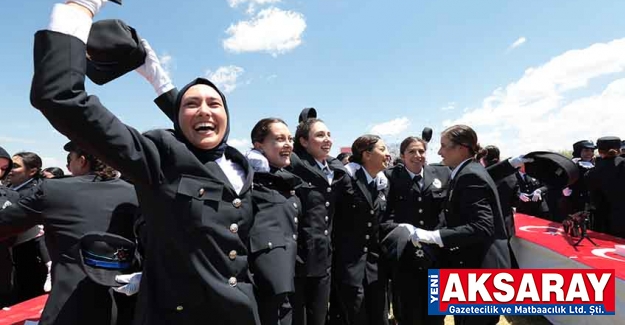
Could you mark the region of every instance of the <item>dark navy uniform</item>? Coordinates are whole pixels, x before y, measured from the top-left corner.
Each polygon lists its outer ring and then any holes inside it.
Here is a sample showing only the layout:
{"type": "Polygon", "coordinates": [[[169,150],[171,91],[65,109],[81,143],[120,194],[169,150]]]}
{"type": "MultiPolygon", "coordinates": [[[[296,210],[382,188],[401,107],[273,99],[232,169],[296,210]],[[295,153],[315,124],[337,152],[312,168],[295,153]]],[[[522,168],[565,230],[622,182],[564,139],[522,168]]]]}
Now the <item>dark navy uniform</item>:
{"type": "Polygon", "coordinates": [[[532,193],[537,189],[541,189],[542,200],[535,202],[531,201],[525,202],[519,200],[517,204],[517,212],[533,216],[544,218],[549,218],[549,209],[547,205],[546,198],[548,189],[547,186],[543,186],[540,181],[526,174],[521,174],[520,172],[516,174],[520,193],[524,193],[528,194],[531,200],[532,193]]]}
{"type": "Polygon", "coordinates": [[[353,177],[345,176],[343,193],[337,207],[334,232],[334,258],[332,283],[333,299],[331,303],[330,324],[372,324],[387,324],[386,293],[386,283],[388,279],[380,264],[380,224],[382,216],[386,209],[386,189],[378,189],[375,178],[368,182],[364,168],[360,168],[355,173],[353,177]]]}
{"type": "Polygon", "coordinates": [[[115,298],[112,289],[97,284],[89,279],[81,268],[80,256],[78,250],[78,243],[81,236],[90,231],[111,232],[134,240],[133,223],[138,207],[137,199],[132,186],[122,180],[99,181],[96,175],[87,175],[43,181],[31,196],[22,197],[18,203],[0,212],[0,236],[11,235],[27,227],[43,223],[46,230],[46,243],[51,254],[52,264],[52,289],[41,317],[39,324],[100,324],[105,325],[131,322],[129,318],[117,319],[117,313],[126,317],[132,314],[132,303],[125,297],[119,296],[115,298]]]}
{"type": "Polygon", "coordinates": [[[301,200],[303,214],[298,226],[298,254],[296,266],[296,277],[295,281],[296,289],[293,306],[294,310],[294,324],[319,325],[325,324],[330,293],[330,276],[332,260],[332,224],[338,197],[342,191],[343,179],[346,174],[342,163],[335,158],[329,157],[326,162],[333,175],[331,182],[312,157],[305,152],[297,152],[291,156],[291,165],[288,169],[303,180],[303,184],[296,193],[301,200]]]}
{"type": "Polygon", "coordinates": [[[262,325],[290,325],[292,321],[292,295],[295,291],[294,279],[295,275],[295,265],[297,250],[297,226],[301,217],[301,204],[295,190],[301,186],[301,181],[298,177],[283,169],[273,169],[268,173],[255,172],[254,177],[253,199],[255,207],[255,221],[256,229],[264,229],[264,231],[250,234],[251,244],[251,263],[253,267],[254,279],[258,287],[259,312],[262,325]],[[280,221],[280,228],[275,227],[275,220],[280,221]],[[261,223],[268,223],[270,227],[263,227],[261,223]]]}
{"type": "Polygon", "coordinates": [[[596,210],[594,218],[594,222],[596,226],[595,230],[623,238],[625,238],[625,206],[624,202],[625,194],[625,158],[619,157],[613,158],[598,158],[596,162],[595,168],[590,170],[585,177],[590,193],[592,203],[596,210]]]}
{"type": "MultiPolygon", "coordinates": [[[[39,31],[35,37],[34,61],[35,71],[31,92],[31,103],[42,112],[54,127],[84,149],[119,171],[134,184],[146,223],[148,247],[137,305],[136,324],[204,324],[208,321],[217,324],[259,324],[259,319],[248,259],[251,233],[263,231],[253,229],[254,216],[251,192],[253,173],[245,158],[240,152],[222,142],[225,147],[221,157],[239,167],[244,174],[241,188],[236,190],[214,158],[212,152],[197,149],[187,142],[175,122],[176,130],[153,130],[143,134],[121,122],[101,104],[97,97],[88,95],[84,89],[84,78],[86,67],[86,46],[79,38],[50,31],[39,31]]],[[[188,86],[199,83],[208,84],[206,80],[198,79],[188,86]]]]}
{"type": "MultiPolygon", "coordinates": [[[[511,268],[511,263],[508,244],[508,237],[502,215],[497,188],[494,182],[484,167],[475,161],[471,160],[461,164],[450,184],[448,197],[444,211],[446,223],[446,228],[440,230],[440,235],[447,254],[447,267],[452,268],[511,268]]],[[[494,324],[498,322],[499,316],[455,316],[455,322],[461,324],[478,324],[483,325],[494,324]]]]}
{"type": "Polygon", "coordinates": [[[563,213],[568,216],[577,212],[584,211],[586,210],[590,201],[590,197],[585,178],[583,176],[591,169],[595,166],[590,162],[583,163],[581,162],[577,162],[580,177],[576,182],[568,187],[571,191],[570,196],[563,196],[562,201],[562,205],[563,213]]]}
{"type": "MultiPolygon", "coordinates": [[[[0,240],[0,308],[10,306],[12,303],[14,280],[14,274],[12,252],[11,247],[13,243],[13,238],[0,240]]],[[[4,186],[0,185],[0,210],[4,209],[18,202],[19,197],[18,193],[4,186]]]]}
{"type": "MultiPolygon", "coordinates": [[[[404,223],[428,230],[438,229],[444,222],[441,218],[443,205],[447,197],[448,184],[451,172],[448,167],[427,165],[423,167],[423,187],[416,183],[403,165],[399,165],[385,171],[389,184],[387,208],[381,228],[381,237],[385,236],[399,224],[404,223]]],[[[428,301],[427,288],[427,267],[424,268],[414,246],[410,243],[405,249],[396,270],[391,270],[392,274],[393,294],[393,313],[399,324],[442,324],[445,316],[427,316],[428,301]]],[[[431,244],[430,254],[435,254],[439,249],[431,244]]]]}

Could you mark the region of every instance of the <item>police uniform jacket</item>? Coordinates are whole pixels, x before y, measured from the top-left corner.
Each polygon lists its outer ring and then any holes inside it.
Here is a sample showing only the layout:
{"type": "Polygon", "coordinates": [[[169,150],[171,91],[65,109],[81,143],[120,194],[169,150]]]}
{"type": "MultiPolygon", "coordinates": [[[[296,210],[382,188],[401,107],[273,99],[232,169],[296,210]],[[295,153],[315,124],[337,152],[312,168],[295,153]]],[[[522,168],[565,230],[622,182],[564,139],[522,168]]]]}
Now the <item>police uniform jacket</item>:
{"type": "Polygon", "coordinates": [[[500,200],[501,208],[506,230],[509,237],[513,237],[516,233],[514,221],[514,214],[513,207],[518,204],[519,187],[517,177],[514,175],[510,175],[496,182],[498,193],[500,200]]]}
{"type": "Polygon", "coordinates": [[[595,217],[595,222],[599,227],[598,231],[605,232],[620,237],[625,238],[625,206],[624,202],[625,194],[625,159],[621,157],[614,158],[597,159],[595,167],[588,172],[585,177],[593,204],[596,208],[595,217]]]}
{"type": "Polygon", "coordinates": [[[592,168],[588,168],[583,166],[578,163],[579,175],[581,175],[577,181],[573,184],[568,187],[571,191],[571,195],[567,197],[563,197],[563,208],[566,215],[569,215],[577,212],[586,210],[587,206],[590,202],[590,197],[586,182],[586,180],[583,176],[592,168]]]}
{"type": "Polygon", "coordinates": [[[98,181],[95,175],[81,176],[47,180],[41,183],[34,195],[22,197],[18,203],[0,211],[0,236],[6,236],[37,224],[44,224],[46,231],[45,241],[52,261],[52,289],[42,314],[39,324],[114,324],[118,321],[112,311],[123,307],[116,306],[112,292],[109,288],[96,284],[89,279],[81,268],[78,247],[79,240],[86,232],[97,231],[114,233],[133,240],[133,222],[138,205],[134,189],[131,185],[121,180],[98,181]]]}
{"type": "Polygon", "coordinates": [[[449,268],[510,268],[511,264],[508,246],[508,239],[502,215],[497,188],[495,184],[484,167],[475,161],[470,161],[462,164],[450,184],[448,197],[444,211],[447,227],[440,230],[440,235],[447,254],[447,263],[449,268]]]}
{"type": "MultiPolygon", "coordinates": [[[[11,239],[13,245],[15,246],[26,242],[38,237],[41,230],[37,224],[33,226],[24,230],[11,239]]],[[[20,197],[25,196],[30,196],[35,193],[38,187],[41,183],[42,179],[37,178],[33,178],[27,183],[20,187],[16,191],[20,197]]]]}
{"type": "Polygon", "coordinates": [[[248,259],[250,240],[254,218],[251,192],[253,173],[244,156],[232,147],[225,148],[224,157],[242,168],[246,175],[240,192],[235,190],[216,161],[199,159],[203,156],[178,133],[171,130],[153,130],[143,134],[124,124],[102,105],[97,97],[88,95],[83,88],[86,66],[86,45],[76,37],[50,31],[38,31],[35,37],[35,71],[31,92],[31,104],[40,110],[55,128],[82,148],[100,158],[134,183],[148,231],[148,246],[134,324],[203,324],[208,321],[214,324],[255,324],[259,322],[248,259]]]}
{"type": "Polygon", "coordinates": [[[305,152],[298,152],[291,156],[291,163],[289,170],[302,179],[303,185],[298,189],[297,194],[302,204],[302,216],[298,225],[298,254],[296,268],[296,276],[309,277],[320,277],[328,275],[332,261],[332,225],[337,201],[342,190],[343,182],[346,172],[341,162],[329,156],[326,160],[328,166],[334,173],[333,179],[330,185],[325,174],[318,166],[314,158],[305,152]]]}
{"type": "MultiPolygon", "coordinates": [[[[13,264],[11,248],[13,240],[10,238],[8,239],[0,240],[0,307],[6,307],[11,303],[10,300],[13,288],[13,264]]],[[[5,186],[0,185],[0,210],[4,209],[16,203],[19,198],[19,194],[17,192],[10,189],[5,186]]]]}
{"type": "Polygon", "coordinates": [[[386,189],[375,189],[375,197],[371,192],[363,168],[359,168],[352,176],[347,176],[343,179],[344,184],[343,193],[337,207],[337,217],[335,221],[334,235],[335,254],[334,259],[333,280],[343,284],[355,287],[361,287],[364,282],[368,284],[378,280],[378,264],[381,252],[379,242],[380,223],[386,208],[386,189]]]}
{"type": "Polygon", "coordinates": [[[255,212],[255,224],[260,225],[267,222],[267,227],[255,227],[264,230],[260,233],[251,235],[251,250],[254,268],[254,280],[263,294],[275,295],[294,292],[295,263],[297,251],[297,225],[301,217],[301,204],[295,190],[301,185],[301,181],[298,177],[283,169],[272,169],[270,173],[255,172],[254,177],[253,197],[255,212]],[[275,220],[280,222],[276,225],[275,220]]]}

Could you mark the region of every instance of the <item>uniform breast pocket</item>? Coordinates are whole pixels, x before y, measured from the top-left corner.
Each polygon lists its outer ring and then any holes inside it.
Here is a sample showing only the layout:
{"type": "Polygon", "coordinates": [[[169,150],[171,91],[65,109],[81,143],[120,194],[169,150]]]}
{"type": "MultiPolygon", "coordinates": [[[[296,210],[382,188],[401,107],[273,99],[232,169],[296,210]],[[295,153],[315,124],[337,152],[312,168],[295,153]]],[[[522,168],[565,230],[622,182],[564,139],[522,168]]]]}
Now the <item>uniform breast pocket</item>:
{"type": "Polygon", "coordinates": [[[441,189],[433,191],[432,190],[432,195],[435,200],[445,200],[447,197],[448,192],[447,189],[441,189]]]}
{"type": "Polygon", "coordinates": [[[189,226],[194,229],[202,227],[203,223],[202,218],[203,214],[212,212],[214,213],[218,211],[219,204],[222,199],[223,189],[223,185],[215,182],[211,180],[187,175],[183,175],[178,185],[175,203],[175,210],[182,218],[185,226],[189,226]]]}

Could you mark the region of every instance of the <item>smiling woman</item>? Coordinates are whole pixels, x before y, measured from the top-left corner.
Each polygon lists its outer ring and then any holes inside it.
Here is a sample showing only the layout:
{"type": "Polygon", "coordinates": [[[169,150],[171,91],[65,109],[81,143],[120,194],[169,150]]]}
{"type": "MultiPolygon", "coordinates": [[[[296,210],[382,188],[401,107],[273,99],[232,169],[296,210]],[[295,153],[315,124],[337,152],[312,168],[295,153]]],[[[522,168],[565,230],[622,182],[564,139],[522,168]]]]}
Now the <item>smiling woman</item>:
{"type": "Polygon", "coordinates": [[[267,218],[255,223],[255,203],[252,199],[252,169],[243,155],[227,144],[230,120],[226,98],[211,81],[197,78],[177,92],[167,96],[175,99],[172,109],[165,112],[173,119],[174,130],[153,130],[143,134],[118,120],[97,98],[86,93],[84,83],[86,68],[86,38],[92,24],[91,15],[96,14],[102,2],[98,0],[81,0],[77,3],[57,4],[54,8],[48,29],[36,33],[35,40],[35,70],[31,92],[31,103],[41,111],[54,127],[82,148],[121,172],[123,176],[133,182],[146,220],[147,235],[150,248],[147,253],[135,320],[139,324],[193,324],[209,321],[219,324],[259,324],[258,306],[250,269],[262,271],[263,264],[254,265],[256,254],[284,243],[284,234],[271,229],[281,229],[278,219],[267,218]]]}

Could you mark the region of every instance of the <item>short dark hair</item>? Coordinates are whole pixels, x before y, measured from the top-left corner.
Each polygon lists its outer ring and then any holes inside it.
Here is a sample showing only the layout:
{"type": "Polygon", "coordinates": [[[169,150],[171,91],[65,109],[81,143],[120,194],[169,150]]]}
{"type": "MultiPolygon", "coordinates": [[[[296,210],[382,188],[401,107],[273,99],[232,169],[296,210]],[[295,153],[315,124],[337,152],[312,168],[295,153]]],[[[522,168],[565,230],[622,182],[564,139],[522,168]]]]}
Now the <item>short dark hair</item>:
{"type": "Polygon", "coordinates": [[[49,167],[44,169],[43,169],[42,173],[44,172],[48,172],[52,174],[54,177],[55,178],[59,178],[64,176],[64,173],[62,169],[58,167],[49,167]]]}
{"type": "Polygon", "coordinates": [[[479,152],[481,148],[478,142],[478,138],[476,132],[470,127],[466,125],[454,125],[449,127],[442,132],[442,136],[447,136],[453,144],[465,147],[469,150],[470,155],[475,157],[479,152]]]}
{"type": "Polygon", "coordinates": [[[352,154],[348,152],[343,152],[339,154],[336,158],[337,160],[341,161],[346,158],[349,158],[352,154]]]}
{"type": "Polygon", "coordinates": [[[376,135],[367,134],[359,137],[354,141],[351,148],[352,152],[352,156],[350,156],[349,161],[355,163],[362,164],[363,153],[368,151],[369,152],[375,148],[375,144],[382,138],[376,135]]]}
{"type": "Polygon", "coordinates": [[[490,166],[500,161],[500,151],[497,146],[491,145],[487,145],[489,146],[484,147],[478,154],[476,158],[481,159],[483,158],[485,163],[486,163],[486,167],[490,166]]]}
{"type": "Polygon", "coordinates": [[[300,142],[300,137],[308,141],[310,131],[315,123],[319,122],[323,123],[323,120],[316,118],[308,118],[298,124],[295,135],[294,144],[294,150],[297,152],[305,152],[306,148],[303,147],[300,142]]]}
{"type": "Polygon", "coordinates": [[[413,136],[409,136],[402,141],[400,145],[400,154],[404,154],[405,151],[411,144],[415,142],[419,142],[423,144],[425,150],[426,149],[427,151],[427,142],[421,138],[413,136]]]}
{"type": "Polygon", "coordinates": [[[14,155],[14,156],[18,156],[22,158],[23,164],[23,166],[30,170],[35,168],[37,172],[35,173],[33,178],[40,178],[41,176],[42,160],[36,153],[22,151],[24,152],[19,152],[15,154],[14,155]]]}
{"type": "Polygon", "coordinates": [[[251,138],[252,144],[256,142],[262,143],[265,139],[269,133],[270,128],[272,124],[277,123],[281,123],[288,126],[284,120],[277,118],[269,117],[271,118],[264,118],[258,121],[251,131],[251,138]]]}

